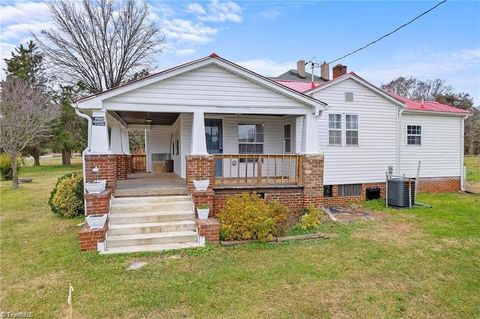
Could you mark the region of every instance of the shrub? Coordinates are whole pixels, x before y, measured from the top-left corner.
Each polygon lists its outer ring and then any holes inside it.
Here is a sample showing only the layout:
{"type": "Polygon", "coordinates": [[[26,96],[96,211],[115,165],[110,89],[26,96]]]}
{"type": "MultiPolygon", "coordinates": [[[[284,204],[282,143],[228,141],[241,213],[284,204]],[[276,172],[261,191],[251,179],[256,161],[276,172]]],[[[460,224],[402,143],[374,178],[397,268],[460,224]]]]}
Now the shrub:
{"type": "Polygon", "coordinates": [[[63,217],[73,217],[81,215],[83,212],[84,207],[83,188],[83,180],[82,175],[74,172],[65,175],[59,178],[49,197],[48,203],[53,213],[63,217]]]}
{"type": "MultiPolygon", "coordinates": [[[[0,155],[0,172],[1,180],[12,180],[13,178],[13,174],[11,166],[11,162],[10,158],[7,154],[3,153],[1,154],[0,155]]],[[[17,174],[18,174],[20,167],[21,162],[17,160],[17,174]]]]}
{"type": "Polygon", "coordinates": [[[321,224],[323,215],[323,213],[312,204],[311,204],[306,207],[305,211],[306,211],[304,215],[301,217],[300,224],[301,228],[305,230],[308,229],[318,228],[321,224]]]}
{"type": "Polygon", "coordinates": [[[287,219],[288,211],[287,207],[278,202],[274,201],[267,203],[256,194],[243,193],[239,195],[227,196],[226,205],[217,216],[221,224],[222,230],[222,238],[229,240],[248,240],[253,239],[264,240],[268,240],[275,236],[280,235],[285,229],[284,224],[287,219]]]}

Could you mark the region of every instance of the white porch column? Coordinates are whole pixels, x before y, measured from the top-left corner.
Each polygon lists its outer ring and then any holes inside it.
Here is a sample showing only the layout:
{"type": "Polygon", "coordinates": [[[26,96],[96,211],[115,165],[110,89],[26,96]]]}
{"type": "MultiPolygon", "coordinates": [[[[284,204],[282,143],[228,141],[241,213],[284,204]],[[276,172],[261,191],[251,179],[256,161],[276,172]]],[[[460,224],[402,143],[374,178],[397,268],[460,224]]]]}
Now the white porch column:
{"type": "Polygon", "coordinates": [[[91,141],[91,147],[89,153],[106,154],[110,153],[110,152],[107,121],[106,112],[105,110],[94,110],[92,113],[91,141]]]}
{"type": "Polygon", "coordinates": [[[122,150],[123,154],[125,154],[130,155],[129,138],[129,133],[127,128],[123,128],[122,126],[121,131],[121,136],[122,150]]]}
{"type": "Polygon", "coordinates": [[[112,123],[111,127],[110,125],[111,130],[110,139],[110,149],[113,154],[122,154],[122,144],[121,129],[119,124],[117,123],[112,123]]]}
{"type": "Polygon", "coordinates": [[[197,111],[193,113],[192,131],[191,146],[191,154],[196,155],[207,155],[205,129],[204,112],[200,111],[197,111]]]}
{"type": "Polygon", "coordinates": [[[311,113],[307,113],[309,114],[304,115],[303,120],[302,143],[302,154],[315,154],[319,153],[318,137],[317,132],[317,125],[315,115],[311,113]]]}

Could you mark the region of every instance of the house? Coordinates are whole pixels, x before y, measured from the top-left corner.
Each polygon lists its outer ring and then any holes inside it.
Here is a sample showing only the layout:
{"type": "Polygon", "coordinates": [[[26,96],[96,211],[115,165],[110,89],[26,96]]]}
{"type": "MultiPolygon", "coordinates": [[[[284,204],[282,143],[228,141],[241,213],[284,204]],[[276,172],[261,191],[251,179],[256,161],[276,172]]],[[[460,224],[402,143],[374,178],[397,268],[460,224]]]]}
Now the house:
{"type": "Polygon", "coordinates": [[[195,221],[194,207],[201,204],[209,205],[212,218],[224,205],[227,195],[245,192],[257,192],[267,200],[275,199],[285,203],[294,214],[309,203],[316,205],[342,204],[363,199],[367,187],[380,187],[383,197],[386,171],[392,169],[398,174],[415,177],[418,160],[422,160],[421,181],[419,187],[421,191],[458,191],[463,183],[463,124],[468,112],[433,102],[416,102],[388,94],[340,65],[333,67],[333,80],[328,80],[328,70],[322,70],[322,76],[309,81],[304,62],[297,63],[297,77],[292,70],[276,78],[265,77],[213,54],[76,101],[75,106],[78,115],[87,118],[89,125],[88,147],[84,152],[84,176],[87,183],[100,178],[106,180],[106,190],[99,194],[85,194],[86,215],[109,214],[109,222],[101,229],[83,228],[80,233],[81,249],[93,250],[99,242],[106,243],[107,252],[143,251],[196,246],[198,237],[218,242],[220,225],[214,218],[195,221]],[[140,159],[144,172],[136,173],[138,156],[130,154],[128,136],[129,129],[145,129],[146,156],[140,159]],[[194,181],[208,181],[207,190],[197,190],[194,181]]]}

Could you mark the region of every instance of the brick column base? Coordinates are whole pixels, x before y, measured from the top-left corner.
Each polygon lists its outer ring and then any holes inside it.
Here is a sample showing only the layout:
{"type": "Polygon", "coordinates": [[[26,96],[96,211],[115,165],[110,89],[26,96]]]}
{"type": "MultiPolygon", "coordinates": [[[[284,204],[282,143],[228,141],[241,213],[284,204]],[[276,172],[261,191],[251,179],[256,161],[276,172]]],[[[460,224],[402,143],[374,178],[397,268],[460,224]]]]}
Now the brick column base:
{"type": "Polygon", "coordinates": [[[207,241],[213,243],[218,243],[220,240],[220,224],[217,219],[213,218],[209,218],[208,220],[204,220],[196,219],[196,223],[198,231],[199,236],[204,236],[206,240],[207,241]]]}
{"type": "Polygon", "coordinates": [[[303,205],[306,206],[312,204],[318,207],[323,204],[323,184],[324,162],[324,158],[322,154],[305,154],[303,158],[303,169],[302,173],[304,189],[304,194],[303,205]]]}
{"type": "Polygon", "coordinates": [[[116,174],[117,180],[123,180],[127,178],[128,169],[127,160],[127,155],[121,154],[122,155],[117,155],[116,162],[116,174]]]}
{"type": "Polygon", "coordinates": [[[86,205],[86,209],[87,215],[100,214],[109,214],[109,207],[110,201],[113,191],[112,189],[107,189],[103,192],[98,194],[85,194],[84,196],[86,205]]]}
{"type": "Polygon", "coordinates": [[[99,154],[97,155],[85,155],[85,163],[86,181],[91,182],[97,179],[97,173],[95,173],[91,170],[95,167],[99,167],[98,178],[101,179],[106,179],[107,183],[106,188],[115,188],[117,179],[117,155],[109,154],[99,154]]]}
{"type": "Polygon", "coordinates": [[[213,160],[213,156],[209,155],[186,155],[186,182],[189,193],[195,190],[193,182],[195,180],[209,180],[209,190],[211,190],[214,181],[213,178],[213,167],[214,163],[213,160]]]}
{"type": "MultiPolygon", "coordinates": [[[[206,191],[199,191],[193,190],[192,193],[192,198],[196,209],[200,204],[201,205],[208,205],[209,207],[209,217],[213,216],[214,204],[213,206],[214,200],[214,191],[210,189],[206,191]]],[[[195,215],[196,213],[197,215],[196,210],[195,208],[195,215]]]]}
{"type": "Polygon", "coordinates": [[[108,227],[108,219],[107,221],[102,229],[92,229],[86,224],[80,229],[79,233],[80,247],[82,251],[97,251],[97,243],[105,241],[105,235],[107,231],[108,227]]]}

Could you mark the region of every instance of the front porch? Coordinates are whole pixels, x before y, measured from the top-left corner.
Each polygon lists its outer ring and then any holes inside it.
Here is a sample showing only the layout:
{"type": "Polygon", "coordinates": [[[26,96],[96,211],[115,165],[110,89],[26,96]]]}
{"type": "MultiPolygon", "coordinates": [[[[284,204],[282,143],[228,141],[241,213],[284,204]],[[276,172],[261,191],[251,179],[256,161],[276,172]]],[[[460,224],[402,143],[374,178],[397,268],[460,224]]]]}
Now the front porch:
{"type": "Polygon", "coordinates": [[[187,195],[186,181],[174,173],[168,173],[135,173],[127,175],[127,179],[118,181],[113,195],[117,197],[136,196],[152,196],[175,195],[187,195]]]}

